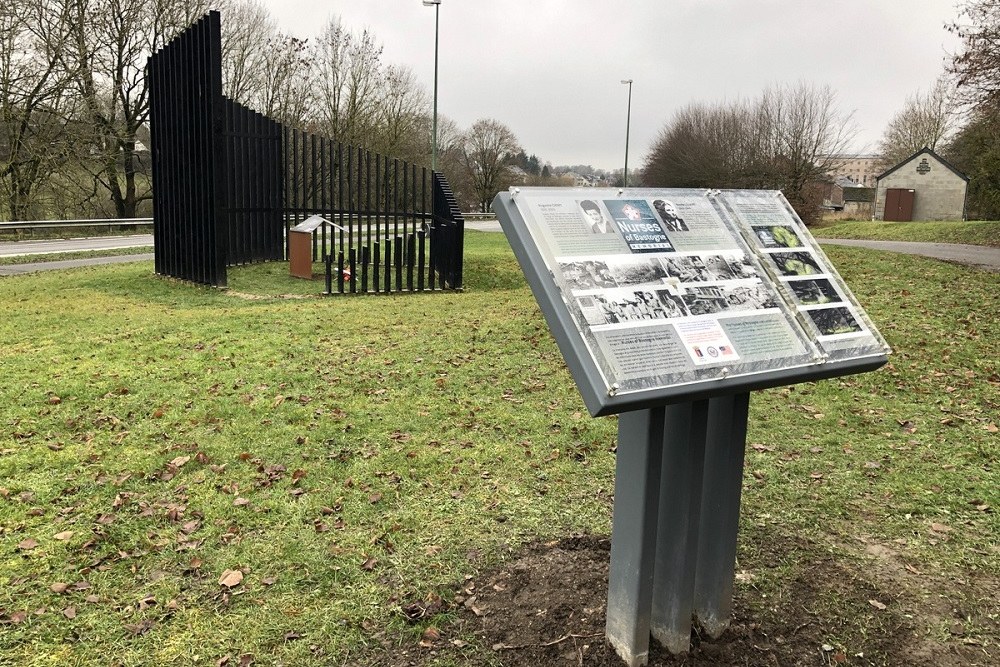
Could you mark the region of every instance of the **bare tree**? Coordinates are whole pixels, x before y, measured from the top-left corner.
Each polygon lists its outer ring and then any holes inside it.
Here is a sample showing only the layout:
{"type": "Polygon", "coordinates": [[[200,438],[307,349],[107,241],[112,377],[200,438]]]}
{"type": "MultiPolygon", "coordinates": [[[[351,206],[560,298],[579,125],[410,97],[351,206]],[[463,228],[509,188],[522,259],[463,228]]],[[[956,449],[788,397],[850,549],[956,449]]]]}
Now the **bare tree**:
{"type": "Polygon", "coordinates": [[[946,27],[962,40],[962,50],[953,57],[949,70],[956,78],[957,91],[961,102],[968,105],[991,104],[996,107],[1000,97],[1000,0],[965,0],[960,6],[959,21],[946,27]]]}
{"type": "Polygon", "coordinates": [[[223,91],[226,96],[246,104],[263,96],[267,73],[271,66],[274,43],[278,36],[277,23],[257,0],[247,0],[233,4],[228,8],[223,25],[222,45],[223,91]]]}
{"type": "Polygon", "coordinates": [[[428,95],[411,70],[407,66],[390,65],[383,68],[377,105],[374,132],[371,147],[384,154],[396,156],[414,163],[425,161],[430,151],[430,136],[431,132],[428,95]]]}
{"type": "Polygon", "coordinates": [[[173,36],[207,11],[211,0],[74,0],[69,22],[73,45],[65,53],[65,68],[73,73],[76,92],[85,110],[83,117],[86,147],[80,156],[80,163],[89,169],[97,187],[109,195],[115,214],[119,217],[135,217],[138,204],[152,198],[148,179],[139,178],[140,168],[136,147],[136,135],[149,117],[149,92],[144,71],[147,58],[173,36]]]}
{"type": "Polygon", "coordinates": [[[466,174],[472,183],[480,211],[487,212],[494,196],[509,183],[509,167],[517,153],[521,150],[518,140],[511,129],[494,119],[480,119],[474,123],[465,135],[463,157],[466,174]]]}
{"type": "Polygon", "coordinates": [[[73,98],[67,94],[72,74],[61,67],[61,53],[66,48],[68,39],[65,17],[69,4],[58,0],[9,0],[0,7],[0,190],[11,220],[26,219],[37,213],[35,206],[42,187],[62,166],[69,151],[69,140],[66,118],[73,106],[73,98]]]}
{"type": "Polygon", "coordinates": [[[957,124],[959,116],[955,100],[954,89],[947,78],[941,76],[926,94],[919,92],[907,98],[903,109],[898,112],[889,123],[879,144],[880,165],[884,170],[891,167],[925,147],[934,150],[947,143],[957,124]]]}
{"type": "Polygon", "coordinates": [[[643,179],[648,186],[763,188],[782,189],[804,220],[812,220],[816,206],[810,196],[810,183],[823,178],[837,163],[836,155],[843,152],[853,135],[854,128],[851,116],[840,113],[836,108],[834,95],[830,88],[799,85],[766,89],[757,100],[713,105],[693,104],[681,110],[661,131],[645,161],[643,179]]]}
{"type": "Polygon", "coordinates": [[[370,145],[378,111],[377,103],[382,74],[381,56],[382,48],[368,30],[356,34],[345,28],[338,17],[333,17],[314,45],[313,65],[316,81],[316,124],[318,130],[342,142],[354,145],[370,145]]]}

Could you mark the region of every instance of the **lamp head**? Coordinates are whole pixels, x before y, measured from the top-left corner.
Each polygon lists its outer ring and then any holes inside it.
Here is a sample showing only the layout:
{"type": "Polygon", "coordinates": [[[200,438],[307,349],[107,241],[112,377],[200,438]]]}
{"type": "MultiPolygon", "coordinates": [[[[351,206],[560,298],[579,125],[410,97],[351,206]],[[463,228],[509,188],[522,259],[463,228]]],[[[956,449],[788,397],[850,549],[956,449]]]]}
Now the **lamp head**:
{"type": "Polygon", "coordinates": [[[422,4],[425,6],[434,6],[439,5],[441,4],[441,0],[422,0],[422,4]]]}
{"type": "MultiPolygon", "coordinates": [[[[634,80],[630,79],[624,79],[620,81],[623,84],[632,84],[634,80]]],[[[428,0],[424,0],[426,4],[427,1],[428,0]]]]}

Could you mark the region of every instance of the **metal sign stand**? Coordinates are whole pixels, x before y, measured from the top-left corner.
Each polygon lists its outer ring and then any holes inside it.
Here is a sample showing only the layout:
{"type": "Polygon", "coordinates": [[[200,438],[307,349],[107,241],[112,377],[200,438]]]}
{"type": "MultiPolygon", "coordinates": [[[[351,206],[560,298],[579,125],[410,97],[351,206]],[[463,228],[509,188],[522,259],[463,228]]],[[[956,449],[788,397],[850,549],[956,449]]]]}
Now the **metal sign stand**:
{"type": "Polygon", "coordinates": [[[674,654],[688,651],[694,622],[710,637],[718,638],[730,624],[750,391],[874,370],[886,362],[889,349],[784,198],[778,192],[665,190],[574,191],[556,188],[515,189],[498,195],[493,206],[591,415],[619,414],[606,637],[629,667],[647,664],[650,636],[674,654]],[[661,301],[675,302],[683,296],[690,310],[665,317],[613,309],[634,296],[647,300],[655,292],[661,301]],[[583,204],[603,217],[607,209],[620,237],[595,238],[583,204]],[[735,350],[739,355],[736,367],[702,357],[702,344],[709,358],[735,350]],[[699,226],[672,227],[678,209],[699,226]],[[615,277],[612,266],[634,266],[638,280],[626,271],[615,277]],[[750,280],[757,296],[740,294],[750,280]],[[734,340],[721,333],[731,324],[734,340]],[[694,309],[701,298],[713,304],[694,309]],[[681,341],[689,333],[693,337],[687,348],[681,341]],[[682,266],[697,259],[688,273],[682,266]],[[675,270],[667,279],[664,266],[675,270]]]}
{"type": "Polygon", "coordinates": [[[749,394],[745,393],[622,413],[619,417],[619,427],[607,617],[607,638],[630,667],[646,664],[651,634],[673,654],[688,650],[693,616],[710,636],[718,637],[728,625],[731,608],[749,394]]]}

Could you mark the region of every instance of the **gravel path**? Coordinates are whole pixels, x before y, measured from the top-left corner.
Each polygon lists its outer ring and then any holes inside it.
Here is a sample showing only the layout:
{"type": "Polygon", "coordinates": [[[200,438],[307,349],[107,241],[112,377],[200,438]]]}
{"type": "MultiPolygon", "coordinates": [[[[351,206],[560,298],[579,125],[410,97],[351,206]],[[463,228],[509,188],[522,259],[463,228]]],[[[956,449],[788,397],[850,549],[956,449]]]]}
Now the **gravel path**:
{"type": "Polygon", "coordinates": [[[962,264],[990,271],[1000,272],[1000,248],[983,246],[955,244],[912,242],[817,238],[818,243],[825,244],[851,246],[918,255],[962,264]]]}

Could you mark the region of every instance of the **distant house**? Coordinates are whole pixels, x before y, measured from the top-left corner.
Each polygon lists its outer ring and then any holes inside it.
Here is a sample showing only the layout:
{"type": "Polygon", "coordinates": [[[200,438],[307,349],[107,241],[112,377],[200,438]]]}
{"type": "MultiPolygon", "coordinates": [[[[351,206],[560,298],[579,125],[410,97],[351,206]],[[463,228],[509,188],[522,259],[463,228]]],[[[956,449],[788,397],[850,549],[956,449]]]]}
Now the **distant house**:
{"type": "Polygon", "coordinates": [[[831,171],[830,176],[837,178],[843,177],[849,179],[856,185],[867,187],[874,187],[877,175],[878,156],[863,154],[837,154],[839,155],[823,156],[835,166],[831,171]]]}
{"type": "Polygon", "coordinates": [[[968,178],[929,148],[925,147],[878,176],[876,183],[874,219],[889,221],[924,221],[964,219],[968,178]]]}

